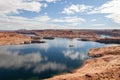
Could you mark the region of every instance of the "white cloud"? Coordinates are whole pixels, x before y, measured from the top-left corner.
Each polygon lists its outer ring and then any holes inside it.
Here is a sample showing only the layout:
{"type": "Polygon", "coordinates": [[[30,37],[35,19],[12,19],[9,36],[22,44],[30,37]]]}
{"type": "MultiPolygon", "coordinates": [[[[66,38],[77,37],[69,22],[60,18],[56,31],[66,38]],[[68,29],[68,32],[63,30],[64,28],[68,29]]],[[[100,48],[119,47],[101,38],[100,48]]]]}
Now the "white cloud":
{"type": "Polygon", "coordinates": [[[62,19],[55,19],[52,21],[57,22],[65,22],[69,23],[80,22],[78,21],[83,22],[85,21],[85,19],[78,17],[74,16],[76,17],[65,17],[62,19]]]}
{"type": "Polygon", "coordinates": [[[114,22],[119,23],[120,23],[120,10],[119,12],[120,8],[120,0],[111,0],[105,3],[99,7],[94,9],[94,10],[90,12],[88,12],[92,14],[99,13],[103,13],[108,15],[105,17],[112,19],[114,22]]]}
{"type": "Polygon", "coordinates": [[[105,24],[99,23],[97,24],[93,24],[92,26],[96,27],[105,26],[105,24]]]}
{"type": "Polygon", "coordinates": [[[36,17],[32,19],[27,18],[23,17],[13,16],[4,16],[2,17],[1,15],[0,19],[0,23],[1,21],[0,26],[0,30],[11,30],[26,29],[30,30],[33,29],[72,29],[79,28],[75,26],[78,25],[81,21],[84,22],[84,18],[83,20],[78,18],[79,19],[73,19],[67,17],[64,24],[66,25],[61,25],[61,23],[55,23],[53,22],[54,20],[48,16],[46,15],[44,16],[42,16],[36,17]],[[70,19],[70,21],[68,20],[70,19]]]}
{"type": "Polygon", "coordinates": [[[68,7],[64,8],[64,11],[63,9],[62,13],[67,14],[67,15],[76,13],[80,12],[84,12],[92,8],[92,6],[88,6],[83,4],[82,5],[76,4],[77,5],[73,4],[68,7]]]}
{"type": "Polygon", "coordinates": [[[47,2],[56,2],[58,0],[44,0],[47,2]]]}
{"type": "Polygon", "coordinates": [[[85,22],[85,20],[86,19],[82,18],[76,16],[72,17],[71,16],[67,17],[63,17],[58,19],[53,19],[52,22],[58,23],[62,23],[67,25],[65,26],[76,26],[80,24],[81,22],[85,22]]]}
{"type": "Polygon", "coordinates": [[[47,7],[47,2],[51,3],[52,2],[61,1],[59,0],[4,0],[6,1],[0,0],[0,23],[1,21],[0,26],[0,30],[10,30],[25,29],[61,29],[63,28],[65,29],[72,28],[70,29],[74,28],[73,29],[82,22],[85,22],[85,19],[78,17],[74,16],[76,17],[66,17],[57,19],[53,19],[48,16],[46,15],[48,14],[42,15],[44,16],[39,16],[31,19],[29,18],[17,16],[9,16],[6,14],[12,14],[10,13],[19,14],[21,9],[22,10],[23,10],[35,12],[40,12],[42,7],[47,7]],[[62,25],[60,24],[63,23],[62,25]]]}
{"type": "Polygon", "coordinates": [[[43,7],[47,7],[48,4],[46,3],[50,3],[55,2],[60,0],[4,0],[6,1],[0,0],[0,30],[10,30],[25,29],[51,29],[58,28],[56,27],[60,25],[58,25],[50,23],[51,18],[46,14],[42,16],[38,16],[31,19],[29,18],[18,16],[8,16],[8,14],[19,14],[21,9],[22,10],[23,10],[35,12],[40,12],[43,7]]]}
{"type": "Polygon", "coordinates": [[[40,16],[35,18],[34,20],[41,22],[46,22],[50,20],[51,18],[50,17],[45,15],[46,16],[40,16]]]}
{"type": "Polygon", "coordinates": [[[96,20],[97,19],[92,19],[91,22],[95,22],[96,20]]]}
{"type": "MultiPolygon", "coordinates": [[[[42,16],[36,17],[32,19],[22,17],[12,16],[3,16],[5,17],[0,17],[0,23],[1,21],[0,26],[0,30],[10,30],[25,29],[38,29],[51,28],[49,27],[47,26],[51,26],[51,24],[46,23],[51,19],[47,16],[42,16]]],[[[52,25],[53,27],[55,26],[53,25],[52,25]]]]}
{"type": "Polygon", "coordinates": [[[119,23],[120,23],[120,14],[109,14],[111,15],[107,15],[106,17],[112,19],[114,22],[119,23]]]}
{"type": "MultiPolygon", "coordinates": [[[[97,23],[89,25],[91,26],[91,29],[115,29],[113,26],[107,26],[106,24],[100,23],[97,23]]],[[[120,28],[116,26],[116,29],[119,29],[120,28]]]]}
{"type": "Polygon", "coordinates": [[[0,14],[3,15],[11,13],[14,13],[19,14],[20,11],[18,10],[25,10],[34,12],[38,12],[41,11],[42,6],[43,7],[47,7],[48,6],[44,3],[41,3],[36,1],[32,1],[30,2],[22,0],[0,0],[0,14]]]}
{"type": "Polygon", "coordinates": [[[49,3],[53,2],[53,3],[57,1],[61,1],[59,0],[26,0],[29,1],[41,1],[39,2],[44,1],[49,3]]]}

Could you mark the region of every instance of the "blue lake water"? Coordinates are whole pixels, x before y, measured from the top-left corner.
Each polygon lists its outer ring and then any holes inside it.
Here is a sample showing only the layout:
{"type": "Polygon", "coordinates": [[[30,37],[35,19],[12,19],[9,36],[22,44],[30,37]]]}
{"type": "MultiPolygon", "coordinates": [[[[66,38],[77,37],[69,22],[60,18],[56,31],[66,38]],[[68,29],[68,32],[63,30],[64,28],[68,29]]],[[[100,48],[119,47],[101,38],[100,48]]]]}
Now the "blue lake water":
{"type": "Polygon", "coordinates": [[[76,39],[70,39],[56,38],[53,40],[46,40],[45,39],[46,43],[36,44],[18,45],[14,45],[0,46],[0,80],[35,80],[47,78],[52,77],[52,76],[67,72],[71,72],[71,71],[76,69],[81,66],[84,61],[85,60],[89,58],[87,54],[87,51],[88,53],[89,49],[99,47],[108,46],[108,44],[103,44],[95,42],[85,41],[79,41],[76,39]],[[70,46],[71,45],[73,46],[70,46]]]}

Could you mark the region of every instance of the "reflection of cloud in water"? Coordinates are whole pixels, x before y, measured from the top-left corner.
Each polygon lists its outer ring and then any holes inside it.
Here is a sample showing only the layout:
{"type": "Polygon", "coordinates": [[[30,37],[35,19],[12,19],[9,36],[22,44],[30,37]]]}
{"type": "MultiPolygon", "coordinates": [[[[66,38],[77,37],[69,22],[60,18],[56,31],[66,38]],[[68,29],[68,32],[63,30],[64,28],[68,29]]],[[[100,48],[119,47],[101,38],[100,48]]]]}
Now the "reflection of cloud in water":
{"type": "Polygon", "coordinates": [[[72,50],[66,50],[68,51],[63,51],[63,53],[65,57],[69,57],[70,59],[74,60],[79,58],[79,52],[75,52],[72,50]]]}
{"type": "Polygon", "coordinates": [[[33,71],[37,73],[39,72],[40,73],[41,71],[45,71],[46,69],[57,70],[62,70],[66,69],[66,66],[65,65],[53,62],[47,62],[43,64],[43,62],[47,60],[47,57],[43,57],[40,53],[33,53],[21,55],[17,53],[18,52],[12,53],[10,52],[5,49],[3,50],[5,51],[1,50],[0,51],[1,51],[0,54],[0,68],[10,69],[14,69],[12,70],[21,68],[28,69],[33,68],[33,71]]]}
{"type": "Polygon", "coordinates": [[[36,47],[39,48],[40,48],[46,51],[47,52],[50,47],[51,46],[47,43],[42,43],[44,44],[37,44],[36,47]]]}
{"type": "Polygon", "coordinates": [[[53,62],[49,62],[45,64],[40,65],[42,64],[39,64],[34,70],[34,72],[41,72],[47,69],[57,70],[61,70],[59,71],[64,70],[67,68],[65,65],[53,62]]]}
{"type": "Polygon", "coordinates": [[[63,51],[64,56],[67,57],[68,57],[72,60],[80,59],[83,60],[89,57],[84,53],[82,53],[71,50],[67,49],[69,50],[63,51]]]}
{"type": "Polygon", "coordinates": [[[0,67],[7,68],[14,68],[12,69],[17,68],[21,68],[22,67],[29,68],[33,65],[37,64],[38,62],[42,61],[42,56],[38,53],[32,53],[24,55],[20,55],[17,53],[3,52],[5,53],[1,52],[3,53],[0,52],[0,67]]]}

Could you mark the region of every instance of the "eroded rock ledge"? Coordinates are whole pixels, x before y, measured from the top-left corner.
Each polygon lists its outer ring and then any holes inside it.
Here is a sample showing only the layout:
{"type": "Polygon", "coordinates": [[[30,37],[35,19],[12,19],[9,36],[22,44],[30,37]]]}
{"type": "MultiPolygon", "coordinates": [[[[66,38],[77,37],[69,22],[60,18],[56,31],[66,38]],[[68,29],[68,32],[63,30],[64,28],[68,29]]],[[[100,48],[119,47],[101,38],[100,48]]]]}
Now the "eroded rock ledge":
{"type": "Polygon", "coordinates": [[[72,73],[65,74],[61,75],[55,76],[52,78],[46,79],[49,80],[120,80],[120,46],[112,46],[112,47],[96,48],[94,48],[89,51],[89,55],[93,57],[94,57],[99,54],[99,55],[103,55],[102,56],[94,58],[95,59],[91,59],[86,61],[85,62],[83,66],[72,73]]]}

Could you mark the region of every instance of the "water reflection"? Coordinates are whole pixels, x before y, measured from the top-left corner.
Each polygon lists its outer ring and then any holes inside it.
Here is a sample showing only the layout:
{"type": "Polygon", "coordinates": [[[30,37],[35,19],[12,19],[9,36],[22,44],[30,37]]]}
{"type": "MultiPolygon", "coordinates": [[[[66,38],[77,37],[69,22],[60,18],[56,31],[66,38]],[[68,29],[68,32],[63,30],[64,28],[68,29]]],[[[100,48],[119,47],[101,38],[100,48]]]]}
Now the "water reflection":
{"type": "Polygon", "coordinates": [[[23,55],[20,55],[19,52],[11,53],[9,50],[9,52],[6,50],[3,51],[3,49],[1,53],[0,51],[0,68],[12,69],[16,69],[21,68],[28,69],[33,68],[34,73],[35,72],[39,72],[39,73],[46,70],[47,69],[58,70],[62,70],[66,69],[66,66],[62,64],[58,64],[54,62],[49,62],[49,61],[46,63],[41,63],[47,61],[47,57],[41,57],[43,56],[39,53],[31,53],[23,55]]]}
{"type": "Polygon", "coordinates": [[[84,60],[85,60],[88,58],[87,53],[88,52],[90,48],[96,47],[107,46],[104,44],[93,42],[88,42],[78,41],[75,39],[72,40],[66,39],[57,38],[53,40],[46,40],[46,43],[42,44],[37,44],[21,45],[17,45],[1,46],[0,49],[0,74],[2,74],[2,76],[0,76],[0,80],[2,79],[7,80],[11,79],[11,80],[15,79],[15,80],[19,78],[23,78],[27,79],[31,77],[32,76],[37,76],[42,79],[50,77],[56,74],[59,74],[63,72],[67,72],[72,71],[72,70],[77,68],[80,67],[84,60]],[[69,45],[74,45],[73,47],[69,47],[69,45]],[[10,75],[13,75],[13,77],[10,77],[10,75]],[[27,76],[24,74],[27,73],[27,76]],[[5,77],[7,76],[8,78],[5,77]],[[15,75],[17,76],[14,76],[15,75]]]}
{"type": "Polygon", "coordinates": [[[0,67],[6,68],[10,68],[15,69],[23,67],[27,69],[31,67],[32,66],[36,65],[37,63],[42,61],[42,58],[40,54],[38,53],[32,53],[25,55],[20,55],[17,53],[6,53],[8,54],[4,53],[0,53],[0,67]]]}
{"type": "Polygon", "coordinates": [[[65,50],[67,51],[63,51],[64,56],[70,58],[72,60],[80,59],[83,60],[89,58],[86,54],[78,52],[71,50],[65,50]]]}
{"type": "Polygon", "coordinates": [[[63,64],[61,64],[54,62],[48,62],[44,64],[41,64],[37,65],[35,69],[34,68],[34,72],[35,72],[39,73],[48,69],[55,70],[64,70],[68,68],[63,64]]]}

